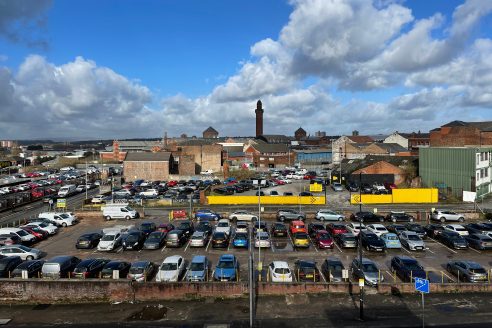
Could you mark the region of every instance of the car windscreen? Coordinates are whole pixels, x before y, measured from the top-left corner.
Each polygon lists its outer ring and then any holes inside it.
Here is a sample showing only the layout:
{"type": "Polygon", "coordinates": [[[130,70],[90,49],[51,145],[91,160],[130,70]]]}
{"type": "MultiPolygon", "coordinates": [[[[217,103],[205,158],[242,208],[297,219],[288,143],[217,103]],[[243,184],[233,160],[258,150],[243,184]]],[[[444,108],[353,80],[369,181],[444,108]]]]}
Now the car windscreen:
{"type": "Polygon", "coordinates": [[[190,267],[190,271],[203,271],[204,269],[204,263],[192,262],[194,263],[191,263],[190,267]]]}
{"type": "Polygon", "coordinates": [[[277,268],[273,271],[277,274],[288,274],[290,273],[290,269],[286,268],[277,268]]]}
{"type": "Polygon", "coordinates": [[[115,239],[115,235],[109,234],[105,235],[104,235],[101,240],[102,241],[113,241],[115,239]]]}
{"type": "Polygon", "coordinates": [[[258,239],[263,240],[268,240],[269,238],[269,236],[267,235],[262,235],[264,234],[257,236],[258,239]]]}
{"type": "Polygon", "coordinates": [[[366,239],[371,240],[378,240],[378,239],[377,235],[373,234],[367,234],[365,237],[366,239]]]}
{"type": "Polygon", "coordinates": [[[229,227],[229,224],[226,222],[219,222],[218,225],[218,227],[229,227]]]}
{"type": "Polygon", "coordinates": [[[325,233],[321,234],[319,236],[320,241],[321,240],[327,240],[331,239],[331,236],[329,234],[325,233]]]}
{"type": "Polygon", "coordinates": [[[193,235],[192,238],[194,240],[202,240],[204,238],[203,235],[193,235]]]}
{"type": "Polygon", "coordinates": [[[385,239],[390,240],[398,240],[398,237],[393,235],[390,235],[385,237],[387,238],[385,239]]]}
{"type": "Polygon", "coordinates": [[[28,233],[27,232],[23,230],[18,230],[20,231],[16,231],[17,235],[22,236],[20,237],[28,236],[28,233]]]}
{"type": "Polygon", "coordinates": [[[127,241],[125,242],[134,242],[138,240],[139,235],[135,234],[131,234],[127,236],[125,240],[127,241]]]}
{"type": "Polygon", "coordinates": [[[363,264],[363,271],[366,272],[378,272],[378,270],[376,266],[374,264],[370,263],[365,263],[367,264],[363,264]]]}
{"type": "Polygon", "coordinates": [[[308,239],[308,238],[307,234],[303,233],[296,233],[295,236],[296,239],[308,239]]]}
{"type": "Polygon", "coordinates": [[[355,242],[356,240],[355,236],[349,236],[345,235],[344,238],[345,241],[351,241],[355,242]]]}
{"type": "Polygon", "coordinates": [[[147,239],[147,240],[152,241],[158,241],[160,240],[162,235],[160,234],[150,234],[148,238],[147,239]]]}
{"type": "Polygon", "coordinates": [[[332,271],[341,271],[343,270],[343,266],[339,264],[333,264],[329,266],[329,270],[332,271]]]}
{"type": "Polygon", "coordinates": [[[408,235],[408,239],[414,241],[419,241],[420,239],[418,235],[410,235],[412,234],[408,235]]]}
{"type": "Polygon", "coordinates": [[[236,240],[245,240],[247,239],[246,235],[238,234],[236,234],[235,237],[236,240]]]}
{"type": "Polygon", "coordinates": [[[163,263],[161,266],[160,270],[167,271],[174,271],[178,269],[177,263],[163,263]]]}
{"type": "Polygon", "coordinates": [[[413,262],[404,262],[405,266],[408,270],[413,271],[422,270],[422,268],[416,263],[412,261],[413,262]]]}
{"type": "Polygon", "coordinates": [[[234,268],[234,264],[233,261],[219,261],[217,265],[217,268],[220,269],[229,269],[234,268]]]}
{"type": "MultiPolygon", "coordinates": [[[[47,264],[44,264],[42,269],[43,273],[59,273],[60,269],[60,265],[57,263],[51,263],[47,264]]],[[[3,267],[2,269],[0,265],[0,270],[3,270],[3,267]]]]}
{"type": "Polygon", "coordinates": [[[131,267],[129,272],[132,274],[142,274],[144,272],[144,268],[140,267],[131,267]]]}
{"type": "Polygon", "coordinates": [[[482,268],[473,268],[469,270],[471,271],[470,272],[477,274],[486,274],[486,271],[482,268]]]}

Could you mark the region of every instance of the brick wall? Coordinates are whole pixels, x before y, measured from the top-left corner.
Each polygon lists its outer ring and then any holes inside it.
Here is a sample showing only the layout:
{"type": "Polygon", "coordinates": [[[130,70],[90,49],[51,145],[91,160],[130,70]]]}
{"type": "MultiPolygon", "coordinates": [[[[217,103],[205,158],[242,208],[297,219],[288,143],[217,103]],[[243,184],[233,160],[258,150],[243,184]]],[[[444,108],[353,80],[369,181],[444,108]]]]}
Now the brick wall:
{"type": "Polygon", "coordinates": [[[179,158],[179,165],[178,169],[179,175],[187,175],[192,176],[196,174],[196,165],[194,155],[180,155],[179,158]]]}
{"type": "Polygon", "coordinates": [[[142,179],[151,181],[162,180],[168,180],[169,176],[169,162],[165,161],[124,161],[124,175],[125,181],[133,181],[137,179],[142,179]]]}
{"type": "Polygon", "coordinates": [[[198,171],[212,170],[215,172],[220,172],[222,165],[222,145],[197,145],[195,146],[182,146],[181,151],[179,155],[193,155],[198,171]]]}
{"type": "Polygon", "coordinates": [[[473,127],[463,127],[458,126],[454,127],[444,127],[439,130],[441,131],[431,131],[430,136],[430,146],[433,147],[459,147],[467,145],[492,145],[492,132],[481,132],[477,129],[473,127]]]}

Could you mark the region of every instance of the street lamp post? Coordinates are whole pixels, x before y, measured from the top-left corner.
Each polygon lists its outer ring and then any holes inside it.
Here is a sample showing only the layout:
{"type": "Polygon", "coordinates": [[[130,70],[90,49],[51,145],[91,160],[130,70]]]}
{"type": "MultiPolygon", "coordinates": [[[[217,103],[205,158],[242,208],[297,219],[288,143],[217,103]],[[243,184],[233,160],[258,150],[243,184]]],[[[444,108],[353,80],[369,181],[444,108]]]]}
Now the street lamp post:
{"type": "MultiPolygon", "coordinates": [[[[363,219],[362,215],[360,215],[359,222],[359,241],[358,246],[359,260],[359,264],[361,268],[362,266],[362,243],[361,239],[362,223],[363,219]]],[[[359,287],[360,289],[360,307],[359,305],[360,313],[360,320],[364,320],[364,309],[363,311],[364,303],[364,296],[363,287],[359,287]]],[[[359,213],[363,212],[362,211],[362,197],[361,199],[362,194],[361,190],[362,174],[362,170],[359,174],[359,213]]]]}
{"type": "Polygon", "coordinates": [[[87,187],[88,183],[88,173],[87,158],[85,164],[86,164],[85,173],[85,198],[87,201],[88,197],[88,191],[87,187]]]}

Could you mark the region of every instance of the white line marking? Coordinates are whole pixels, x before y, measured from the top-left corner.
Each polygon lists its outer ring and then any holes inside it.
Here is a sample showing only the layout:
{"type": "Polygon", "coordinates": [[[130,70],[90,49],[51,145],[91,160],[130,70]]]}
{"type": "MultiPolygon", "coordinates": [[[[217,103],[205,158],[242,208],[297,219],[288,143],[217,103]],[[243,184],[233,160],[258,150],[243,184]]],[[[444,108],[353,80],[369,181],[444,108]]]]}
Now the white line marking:
{"type": "Polygon", "coordinates": [[[165,251],[163,250],[165,250],[167,245],[163,245],[165,246],[161,249],[161,253],[165,251]]]}
{"type": "Polygon", "coordinates": [[[457,254],[457,251],[454,250],[448,247],[442,243],[432,238],[428,237],[430,239],[441,245],[449,250],[454,253],[457,254]]]}
{"type": "Polygon", "coordinates": [[[342,250],[338,245],[335,241],[333,242],[337,249],[342,253],[344,252],[342,250]]]}
{"type": "Polygon", "coordinates": [[[430,253],[435,254],[435,252],[434,252],[427,247],[425,250],[429,251],[430,253]]]}
{"type": "Polygon", "coordinates": [[[395,277],[390,271],[386,270],[383,272],[386,272],[393,281],[395,281],[396,274],[395,277]]]}
{"type": "Polygon", "coordinates": [[[452,281],[450,282],[455,282],[455,280],[451,277],[444,271],[441,271],[443,275],[444,275],[450,280],[452,281]]]}
{"type": "Polygon", "coordinates": [[[483,253],[481,251],[477,250],[472,247],[470,247],[468,248],[480,254],[483,253]]]}
{"type": "Polygon", "coordinates": [[[308,236],[309,241],[310,239],[310,244],[313,245],[314,248],[317,253],[319,252],[317,248],[315,242],[314,244],[310,236],[309,235],[310,234],[307,234],[308,236]]]}
{"type": "Polygon", "coordinates": [[[191,238],[187,243],[185,248],[184,251],[185,252],[186,252],[188,248],[191,243],[191,238]]]}
{"type": "Polygon", "coordinates": [[[324,282],[326,283],[327,281],[322,272],[321,273],[321,269],[320,271],[317,265],[316,268],[318,271],[324,282]]]}
{"type": "Polygon", "coordinates": [[[402,249],[408,253],[411,254],[411,252],[410,251],[405,248],[407,247],[402,246],[402,249]]]}
{"type": "Polygon", "coordinates": [[[213,238],[210,238],[207,244],[206,251],[207,252],[211,243],[212,239],[213,238]]]}

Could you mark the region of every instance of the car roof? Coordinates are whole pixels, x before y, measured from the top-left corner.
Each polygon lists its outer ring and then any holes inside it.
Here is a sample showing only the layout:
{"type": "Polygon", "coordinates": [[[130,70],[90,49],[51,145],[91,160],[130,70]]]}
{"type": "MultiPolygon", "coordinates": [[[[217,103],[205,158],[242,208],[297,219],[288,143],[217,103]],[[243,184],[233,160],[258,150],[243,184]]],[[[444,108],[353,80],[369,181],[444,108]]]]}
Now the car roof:
{"type": "Polygon", "coordinates": [[[459,261],[464,263],[472,269],[479,269],[483,268],[480,264],[474,261],[466,260],[461,260],[463,261],[459,261]]]}
{"type": "Polygon", "coordinates": [[[375,227],[380,227],[387,228],[382,224],[374,223],[376,224],[370,224],[370,226],[375,227]]]}
{"type": "Polygon", "coordinates": [[[194,263],[201,263],[205,261],[206,260],[206,256],[202,255],[197,255],[193,256],[193,257],[191,262],[194,263]]]}
{"type": "Polygon", "coordinates": [[[151,263],[150,261],[139,261],[132,263],[132,265],[131,266],[135,268],[135,267],[140,268],[140,267],[144,267],[151,263]]]}
{"type": "Polygon", "coordinates": [[[287,268],[289,267],[287,262],[283,261],[273,261],[272,264],[273,264],[275,268],[287,268]]]}
{"type": "Polygon", "coordinates": [[[404,231],[403,233],[407,234],[408,235],[418,235],[416,232],[412,231],[404,231]]]}
{"type": "Polygon", "coordinates": [[[394,257],[397,258],[398,258],[403,261],[411,261],[416,262],[418,261],[414,258],[406,255],[398,255],[394,257]]]}
{"type": "Polygon", "coordinates": [[[220,256],[219,261],[223,260],[226,261],[230,261],[234,260],[235,256],[232,254],[224,254],[220,256]]]}
{"type": "Polygon", "coordinates": [[[176,255],[171,255],[173,256],[166,257],[163,262],[164,263],[174,263],[178,262],[179,259],[182,259],[182,256],[176,255]]]}

